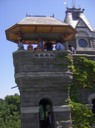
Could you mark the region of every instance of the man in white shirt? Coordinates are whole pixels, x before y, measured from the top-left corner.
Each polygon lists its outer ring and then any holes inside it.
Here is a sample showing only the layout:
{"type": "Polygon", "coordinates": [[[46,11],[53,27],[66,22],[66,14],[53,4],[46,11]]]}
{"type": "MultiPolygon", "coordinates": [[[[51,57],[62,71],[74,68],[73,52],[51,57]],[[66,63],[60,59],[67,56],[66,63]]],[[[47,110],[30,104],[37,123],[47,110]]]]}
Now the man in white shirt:
{"type": "Polygon", "coordinates": [[[76,51],[74,47],[70,45],[68,45],[68,49],[74,54],[76,54],[76,51]]]}

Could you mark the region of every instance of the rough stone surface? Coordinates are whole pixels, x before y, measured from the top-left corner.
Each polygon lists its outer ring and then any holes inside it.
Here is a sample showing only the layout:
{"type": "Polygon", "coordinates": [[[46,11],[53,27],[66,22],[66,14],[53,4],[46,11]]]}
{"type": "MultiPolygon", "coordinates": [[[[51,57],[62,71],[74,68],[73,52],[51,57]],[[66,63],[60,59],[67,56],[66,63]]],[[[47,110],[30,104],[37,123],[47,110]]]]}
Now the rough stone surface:
{"type": "Polygon", "coordinates": [[[39,128],[39,102],[44,98],[46,98],[50,100],[52,104],[53,118],[53,123],[54,121],[52,128],[71,128],[71,110],[64,107],[60,109],[60,107],[66,105],[68,106],[68,101],[69,97],[68,92],[69,92],[69,88],[72,78],[72,74],[69,70],[68,66],[72,65],[72,54],[67,51],[62,52],[56,51],[48,52],[30,52],[23,50],[19,51],[17,51],[13,53],[13,59],[15,70],[15,80],[20,91],[21,103],[21,128],[39,128]]]}

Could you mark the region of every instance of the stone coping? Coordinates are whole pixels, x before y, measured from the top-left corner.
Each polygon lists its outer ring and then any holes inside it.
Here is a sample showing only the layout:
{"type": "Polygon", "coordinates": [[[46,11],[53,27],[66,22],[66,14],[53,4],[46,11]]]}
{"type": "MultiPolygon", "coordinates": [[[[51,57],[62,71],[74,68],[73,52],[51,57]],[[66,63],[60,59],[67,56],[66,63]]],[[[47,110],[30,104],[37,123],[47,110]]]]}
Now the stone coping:
{"type": "Polygon", "coordinates": [[[40,77],[38,76],[43,77],[51,77],[49,76],[54,77],[59,77],[57,76],[61,77],[65,76],[63,77],[68,77],[69,74],[69,77],[73,78],[72,77],[73,73],[68,71],[69,72],[26,72],[28,73],[24,72],[18,73],[15,74],[15,78],[24,77],[40,77]]]}
{"type": "MultiPolygon", "coordinates": [[[[71,107],[68,105],[64,105],[60,106],[53,106],[52,109],[53,112],[62,112],[71,111],[71,107]]],[[[39,106],[37,107],[21,107],[21,113],[38,113],[39,111],[39,106]]]]}

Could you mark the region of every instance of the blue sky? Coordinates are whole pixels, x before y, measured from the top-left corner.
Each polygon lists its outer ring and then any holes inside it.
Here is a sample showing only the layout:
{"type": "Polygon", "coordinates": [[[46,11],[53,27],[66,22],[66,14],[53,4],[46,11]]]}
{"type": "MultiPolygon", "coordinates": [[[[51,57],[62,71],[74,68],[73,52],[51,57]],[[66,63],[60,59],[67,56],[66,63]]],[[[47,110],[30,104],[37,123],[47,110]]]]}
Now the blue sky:
{"type": "MultiPolygon", "coordinates": [[[[5,30],[7,29],[18,22],[23,18],[26,17],[26,14],[31,15],[41,15],[52,16],[54,13],[55,18],[56,18],[63,21],[65,16],[66,6],[70,7],[72,7],[72,0],[0,0],[0,45],[1,43],[0,48],[0,71],[1,69],[0,78],[0,98],[4,98],[7,95],[12,95],[15,93],[19,93],[18,88],[11,89],[11,87],[16,86],[14,76],[14,69],[13,62],[12,53],[17,50],[17,45],[14,43],[7,40],[6,39],[5,30]],[[65,1],[68,4],[66,5],[64,4],[65,1]]],[[[75,0],[75,6],[79,8],[80,7],[83,9],[85,9],[84,13],[90,22],[93,27],[95,28],[95,0],[75,0]]]]}

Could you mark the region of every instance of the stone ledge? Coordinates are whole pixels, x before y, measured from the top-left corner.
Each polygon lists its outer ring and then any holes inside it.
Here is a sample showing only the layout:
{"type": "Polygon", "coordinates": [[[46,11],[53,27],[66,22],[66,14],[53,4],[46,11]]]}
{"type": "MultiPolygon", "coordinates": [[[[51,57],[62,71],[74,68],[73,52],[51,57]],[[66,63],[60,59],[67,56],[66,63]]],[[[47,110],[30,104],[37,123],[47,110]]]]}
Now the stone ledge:
{"type": "Polygon", "coordinates": [[[53,111],[56,112],[60,112],[67,111],[71,111],[71,107],[67,105],[62,105],[64,106],[53,106],[53,111]]]}
{"type": "MultiPolygon", "coordinates": [[[[53,106],[52,109],[53,107],[53,112],[62,112],[71,111],[71,110],[70,106],[66,105],[62,105],[64,106],[53,106]]],[[[21,113],[38,113],[39,111],[39,107],[21,107],[21,113]]]]}
{"type": "Polygon", "coordinates": [[[23,72],[15,74],[15,78],[24,77],[64,77],[62,76],[67,77],[68,77],[68,76],[72,78],[73,73],[69,72],[64,72],[66,73],[62,72],[30,72],[24,73],[26,72],[23,72]]]}

